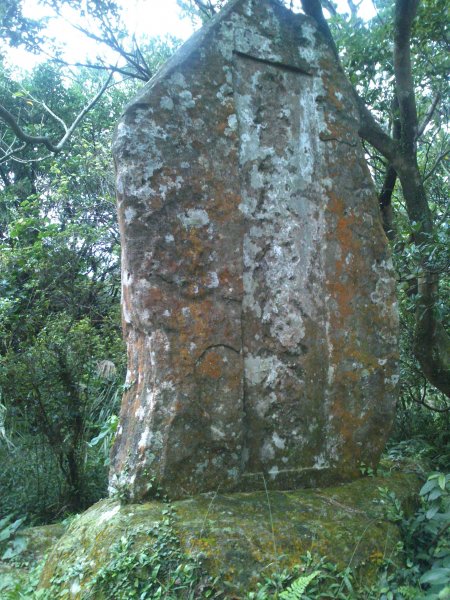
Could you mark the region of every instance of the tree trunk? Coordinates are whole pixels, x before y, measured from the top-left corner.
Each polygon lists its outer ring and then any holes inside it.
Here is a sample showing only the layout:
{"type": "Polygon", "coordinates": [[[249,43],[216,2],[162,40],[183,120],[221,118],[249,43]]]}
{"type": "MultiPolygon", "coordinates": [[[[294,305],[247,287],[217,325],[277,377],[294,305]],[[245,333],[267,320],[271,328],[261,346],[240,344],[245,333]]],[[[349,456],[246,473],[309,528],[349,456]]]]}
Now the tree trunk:
{"type": "MultiPolygon", "coordinates": [[[[424,252],[421,263],[421,271],[417,283],[417,291],[413,351],[426,378],[438,389],[450,398],[450,339],[437,313],[437,304],[439,297],[439,276],[426,265],[429,252],[424,252]]],[[[425,246],[430,243],[433,230],[433,224],[421,178],[417,164],[412,164],[407,160],[402,160],[396,165],[410,221],[421,224],[420,230],[414,233],[414,241],[419,248],[425,246]]]]}

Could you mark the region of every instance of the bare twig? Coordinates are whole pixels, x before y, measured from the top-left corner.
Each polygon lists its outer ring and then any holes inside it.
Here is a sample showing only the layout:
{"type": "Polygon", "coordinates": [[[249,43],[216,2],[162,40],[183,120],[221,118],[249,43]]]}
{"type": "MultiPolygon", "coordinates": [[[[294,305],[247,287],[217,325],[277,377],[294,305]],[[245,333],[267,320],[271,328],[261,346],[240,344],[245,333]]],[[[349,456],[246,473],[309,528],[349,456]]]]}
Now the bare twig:
{"type": "Polygon", "coordinates": [[[211,18],[216,12],[216,10],[211,1],[208,1],[208,4],[206,4],[201,0],[193,0],[194,3],[197,7],[206,17],[211,18]]]}
{"type": "Polygon", "coordinates": [[[424,182],[430,178],[434,173],[443,159],[447,157],[450,153],[450,149],[447,149],[439,155],[436,160],[433,166],[428,172],[428,173],[424,175],[423,180],[424,182]]]}
{"type": "Polygon", "coordinates": [[[48,112],[51,117],[61,124],[65,132],[67,132],[67,127],[65,123],[62,118],[61,118],[52,111],[44,102],[39,100],[36,98],[23,88],[22,88],[25,94],[34,102],[42,106],[46,112],[48,112]]]}
{"type": "Polygon", "coordinates": [[[16,148],[12,149],[12,145],[8,150],[7,149],[4,155],[0,157],[0,164],[4,162],[5,162],[12,157],[17,153],[20,152],[26,148],[27,144],[25,143],[20,146],[16,148]]]}
{"type": "Polygon", "coordinates": [[[411,392],[412,391],[408,390],[408,395],[413,402],[422,406],[433,412],[441,413],[445,413],[450,411],[450,407],[440,408],[439,408],[432,406],[425,402],[426,388],[426,386],[424,386],[424,391],[421,398],[419,399],[415,397],[414,396],[411,392]]]}
{"type": "Polygon", "coordinates": [[[439,103],[441,99],[441,95],[439,91],[435,97],[429,109],[423,119],[422,122],[418,128],[417,135],[418,140],[423,134],[428,124],[432,118],[439,103]]]}
{"type": "Polygon", "coordinates": [[[323,0],[323,4],[325,8],[331,15],[335,16],[338,14],[336,9],[331,0],[323,0]]]}
{"type": "Polygon", "coordinates": [[[358,9],[361,4],[361,0],[357,3],[353,2],[353,0],[347,0],[347,3],[350,9],[352,18],[356,20],[358,17],[358,9]]]}

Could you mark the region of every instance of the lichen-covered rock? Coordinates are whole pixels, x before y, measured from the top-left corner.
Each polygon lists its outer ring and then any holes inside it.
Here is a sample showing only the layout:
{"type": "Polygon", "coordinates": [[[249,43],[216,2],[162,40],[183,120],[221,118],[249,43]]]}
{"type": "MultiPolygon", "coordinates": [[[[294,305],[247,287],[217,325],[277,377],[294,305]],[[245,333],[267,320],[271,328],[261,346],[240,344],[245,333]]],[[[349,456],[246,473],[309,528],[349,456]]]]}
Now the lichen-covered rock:
{"type": "MultiPolygon", "coordinates": [[[[178,539],[185,554],[189,556],[202,555],[204,568],[214,578],[218,578],[217,588],[225,589],[225,598],[245,598],[259,580],[285,568],[289,569],[300,563],[305,552],[325,556],[342,568],[349,566],[360,570],[361,579],[366,583],[382,557],[391,558],[400,537],[399,528],[386,520],[380,503],[379,486],[388,486],[405,505],[413,497],[419,486],[416,475],[396,474],[388,478],[366,478],[347,484],[315,490],[307,489],[285,492],[279,491],[228,494],[208,494],[172,503],[174,517],[170,526],[178,539]]],[[[101,570],[107,570],[113,555],[114,544],[122,540],[129,558],[132,552],[144,564],[139,549],[150,542],[156,550],[168,538],[166,529],[157,527],[167,521],[167,505],[156,501],[144,504],[123,506],[111,499],[96,504],[73,522],[64,537],[57,543],[48,559],[41,576],[40,589],[52,590],[52,600],[62,597],[70,590],[72,599],[110,600],[112,596],[104,596],[101,587],[93,584],[101,570]],[[134,538],[134,546],[127,547],[125,541],[134,538]]],[[[146,573],[144,568],[138,577],[145,581],[146,573]]],[[[155,551],[147,547],[146,553],[150,555],[155,551]]],[[[131,576],[130,586],[135,582],[131,576]]]]}
{"type": "Polygon", "coordinates": [[[217,17],[184,45],[126,109],[115,136],[114,151],[117,173],[118,210],[122,241],[123,320],[128,349],[128,390],[124,397],[111,463],[111,487],[136,499],[147,497],[152,477],[173,499],[207,491],[263,489],[264,485],[274,489],[333,483],[358,476],[358,464],[376,465],[390,428],[395,397],[397,318],[391,260],[379,217],[377,202],[357,132],[357,114],[349,87],[312,19],[291,13],[275,0],[232,0],[217,17]]]}

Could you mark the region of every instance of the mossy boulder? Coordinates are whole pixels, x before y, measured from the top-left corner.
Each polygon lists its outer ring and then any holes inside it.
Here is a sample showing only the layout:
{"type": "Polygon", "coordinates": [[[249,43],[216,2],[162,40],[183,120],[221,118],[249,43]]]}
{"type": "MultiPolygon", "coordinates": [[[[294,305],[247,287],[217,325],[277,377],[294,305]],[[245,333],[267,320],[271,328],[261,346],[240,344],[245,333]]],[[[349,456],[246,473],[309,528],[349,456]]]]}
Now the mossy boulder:
{"type": "Polygon", "coordinates": [[[260,578],[284,568],[294,567],[308,550],[323,556],[343,567],[350,565],[360,570],[366,580],[374,573],[381,558],[392,555],[400,538],[399,528],[387,519],[378,487],[388,487],[405,506],[411,506],[419,485],[416,475],[397,473],[387,477],[366,477],[351,483],[329,488],[229,494],[205,494],[186,500],[174,502],[169,510],[167,504],[158,501],[137,505],[123,505],[112,499],[101,501],[73,521],[65,535],[58,541],[49,556],[42,572],[39,588],[52,590],[52,598],[64,597],[70,589],[70,597],[76,599],[107,598],[94,584],[96,576],[112,559],[114,543],[132,536],[135,546],[162,543],[158,538],[158,527],[165,523],[164,535],[167,539],[167,526],[172,531],[182,554],[192,557],[200,555],[204,568],[213,578],[217,577],[228,598],[244,598],[260,578]]]}

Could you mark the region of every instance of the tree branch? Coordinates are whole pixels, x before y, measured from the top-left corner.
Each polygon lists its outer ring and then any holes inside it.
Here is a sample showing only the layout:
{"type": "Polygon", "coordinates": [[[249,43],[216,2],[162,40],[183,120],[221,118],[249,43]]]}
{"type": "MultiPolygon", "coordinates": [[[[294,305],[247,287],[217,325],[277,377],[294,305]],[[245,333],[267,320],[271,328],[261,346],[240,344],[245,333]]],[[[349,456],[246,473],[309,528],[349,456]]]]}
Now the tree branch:
{"type": "Polygon", "coordinates": [[[108,87],[111,80],[113,76],[111,73],[96,95],[83,109],[75,119],[71,126],[68,129],[66,133],[59,143],[56,146],[58,153],[70,137],[78,125],[85,116],[95,105],[99,100],[108,87]]]}
{"type": "Polygon", "coordinates": [[[358,107],[360,120],[360,124],[358,132],[360,136],[368,142],[382,154],[389,162],[393,162],[398,154],[399,148],[398,142],[392,139],[381,127],[377,122],[363,100],[353,87],[354,96],[358,107]]]}
{"type": "MultiPolygon", "coordinates": [[[[14,117],[4,106],[0,105],[0,117],[11,129],[19,140],[23,141],[27,145],[42,145],[55,154],[60,152],[86,114],[93,108],[106,90],[113,76],[111,73],[94,98],[82,109],[69,128],[65,125],[65,133],[59,142],[55,144],[50,140],[48,136],[36,136],[30,135],[23,130],[14,117]]],[[[57,121],[61,121],[58,117],[57,121]]],[[[2,160],[6,160],[3,156],[2,160]]],[[[19,148],[24,149],[23,146],[19,148]]],[[[14,153],[17,152],[17,148],[14,153]]]]}
{"type": "Polygon", "coordinates": [[[61,118],[52,111],[44,102],[39,100],[34,97],[28,92],[24,90],[27,96],[37,104],[41,105],[44,109],[45,111],[49,113],[51,117],[60,123],[63,128],[66,133],[67,131],[67,126],[63,120],[62,118],[61,118]]]}
{"type": "Polygon", "coordinates": [[[138,44],[135,36],[133,36],[133,40],[139,59],[144,67],[145,71],[148,76],[148,80],[149,79],[153,76],[153,73],[144,57],[138,44]]]}
{"type": "MultiPolygon", "coordinates": [[[[147,73],[135,59],[132,54],[126,51],[120,44],[109,26],[105,23],[103,23],[106,30],[107,35],[106,39],[79,25],[72,24],[72,27],[94,41],[98,43],[106,46],[119,54],[128,64],[134,68],[136,72],[134,76],[145,81],[149,80],[151,74],[147,73]]],[[[84,65],[89,67],[93,68],[93,65],[84,65]]],[[[126,75],[130,75],[129,70],[126,75]]]]}
{"type": "Polygon", "coordinates": [[[382,188],[378,198],[382,217],[384,231],[389,239],[394,239],[393,221],[392,212],[392,197],[397,179],[397,173],[390,163],[386,170],[382,188]]]}
{"type": "Polygon", "coordinates": [[[441,99],[441,95],[439,91],[435,97],[433,101],[422,122],[418,128],[417,135],[416,139],[419,139],[423,134],[428,124],[432,118],[435,111],[441,99]]]}
{"type": "Polygon", "coordinates": [[[424,393],[422,398],[419,399],[414,397],[410,390],[408,390],[408,394],[410,398],[413,402],[422,406],[433,412],[441,413],[445,413],[450,411],[450,407],[440,408],[439,408],[432,406],[425,402],[425,393],[424,393]]]}
{"type": "Polygon", "coordinates": [[[97,64],[77,62],[73,63],[68,62],[60,58],[52,57],[51,60],[65,66],[82,67],[100,71],[106,71],[113,74],[117,73],[127,78],[138,79],[145,82],[149,80],[147,76],[142,75],[133,71],[128,71],[124,68],[121,68],[116,65],[106,64],[97,64]]]}
{"type": "Polygon", "coordinates": [[[323,2],[325,9],[329,11],[331,15],[336,16],[338,13],[335,7],[331,1],[332,0],[323,0],[323,2]]]}
{"type": "Polygon", "coordinates": [[[358,18],[358,9],[361,3],[361,1],[357,4],[351,0],[347,0],[347,3],[350,9],[352,18],[355,20],[358,18]]]}
{"type": "Polygon", "coordinates": [[[10,159],[14,159],[14,155],[18,152],[20,152],[26,148],[27,144],[25,143],[13,150],[9,151],[4,155],[0,158],[0,164],[10,159]]]}
{"type": "Polygon", "coordinates": [[[423,180],[424,182],[428,180],[434,173],[443,159],[447,157],[450,153],[450,149],[446,149],[448,150],[443,151],[437,158],[434,164],[428,172],[424,175],[423,180]]]}
{"type": "Polygon", "coordinates": [[[197,7],[203,14],[209,18],[210,18],[216,14],[216,12],[215,8],[210,1],[206,4],[201,0],[193,0],[194,3],[197,7]]]}
{"type": "MultiPolygon", "coordinates": [[[[379,197],[379,201],[383,224],[386,235],[392,241],[395,237],[395,232],[393,226],[392,196],[394,191],[397,179],[397,173],[391,161],[389,161],[386,170],[382,188],[379,197]]],[[[392,105],[392,135],[393,139],[399,141],[401,134],[401,126],[398,114],[398,101],[395,96],[392,105]]]]}
{"type": "Polygon", "coordinates": [[[0,117],[12,130],[17,137],[28,145],[29,144],[45,145],[47,148],[53,152],[57,152],[56,148],[46,136],[33,136],[26,133],[19,125],[12,114],[7,110],[4,106],[0,105],[0,117]]]}
{"type": "Polygon", "coordinates": [[[394,29],[394,69],[397,95],[402,133],[401,138],[401,145],[406,153],[414,153],[418,130],[418,122],[413,80],[410,44],[412,25],[418,8],[419,0],[397,0],[395,4],[394,29]]]}

